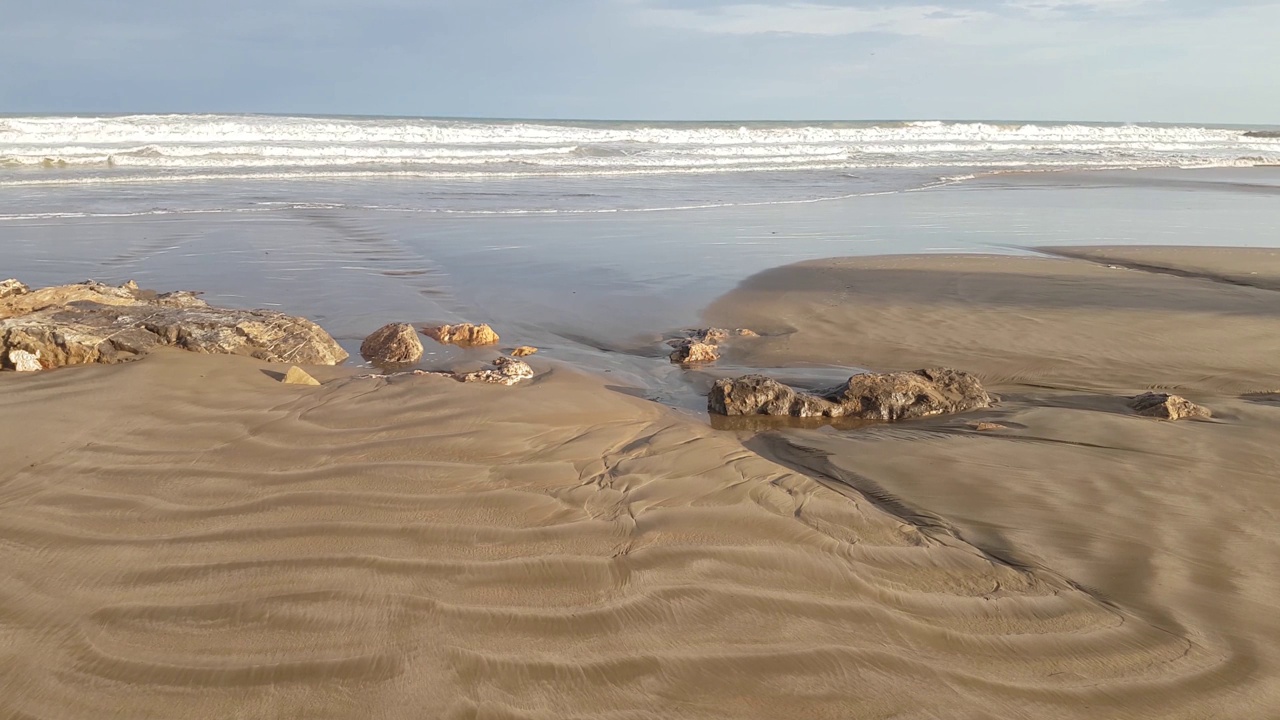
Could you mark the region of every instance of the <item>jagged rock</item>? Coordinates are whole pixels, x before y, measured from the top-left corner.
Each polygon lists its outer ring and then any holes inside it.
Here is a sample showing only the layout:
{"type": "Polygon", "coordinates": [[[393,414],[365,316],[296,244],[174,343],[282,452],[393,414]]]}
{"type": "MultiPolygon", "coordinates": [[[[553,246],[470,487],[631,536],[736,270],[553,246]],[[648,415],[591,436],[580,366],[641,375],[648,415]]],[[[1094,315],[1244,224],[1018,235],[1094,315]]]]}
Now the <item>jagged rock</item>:
{"type": "Polygon", "coordinates": [[[43,367],[39,359],[39,351],[33,353],[21,350],[13,350],[8,353],[9,361],[15,370],[21,372],[29,372],[42,370],[43,367]]]}
{"type": "Polygon", "coordinates": [[[389,364],[414,363],[421,359],[424,349],[415,329],[407,323],[391,323],[380,328],[365,339],[360,348],[361,355],[366,359],[377,364],[389,364]]]}
{"type": "Polygon", "coordinates": [[[443,325],[435,327],[426,327],[421,330],[424,334],[442,344],[452,344],[464,347],[489,346],[499,342],[499,337],[488,324],[475,325],[470,323],[463,323],[454,325],[443,325]]]}
{"type": "Polygon", "coordinates": [[[273,311],[213,308],[190,292],[157,293],[140,289],[133,282],[117,287],[89,282],[81,284],[40,289],[0,300],[0,357],[18,349],[40,355],[43,364],[50,368],[83,363],[113,363],[139,358],[159,346],[171,346],[195,352],[244,355],[267,361],[333,365],[345,360],[348,355],[326,332],[308,320],[273,311]]]}
{"type": "Polygon", "coordinates": [[[971,428],[980,432],[989,432],[1008,429],[1005,425],[993,422],[978,422],[970,425],[971,428]]]}
{"type": "Polygon", "coordinates": [[[709,412],[725,415],[781,415],[797,417],[829,417],[893,421],[966,411],[990,406],[991,400],[976,378],[964,372],[941,368],[895,373],[854,375],[842,386],[820,394],[801,393],[766,376],[755,375],[719,380],[714,385],[708,399],[709,412]]]}
{"type": "Polygon", "coordinates": [[[538,353],[538,348],[530,346],[519,346],[510,353],[514,357],[526,357],[538,353]]]}
{"type": "Polygon", "coordinates": [[[15,279],[7,279],[0,282],[0,299],[29,293],[30,291],[26,285],[15,279]]]}
{"type": "Polygon", "coordinates": [[[321,383],[309,374],[297,366],[293,366],[288,370],[283,379],[282,382],[286,384],[307,385],[319,386],[321,383]]]}
{"type": "Polygon", "coordinates": [[[733,336],[742,337],[758,337],[757,333],[748,329],[736,329],[732,331],[719,328],[685,329],[685,336],[667,341],[667,345],[674,349],[669,356],[672,363],[691,364],[712,363],[719,359],[718,345],[733,336]]]}
{"type": "Polygon", "coordinates": [[[1131,398],[1130,407],[1134,409],[1138,414],[1146,416],[1174,420],[1189,418],[1207,418],[1212,417],[1211,410],[1191,402],[1180,396],[1150,392],[1131,398]]]}
{"type": "Polygon", "coordinates": [[[509,357],[502,356],[493,361],[494,368],[481,370],[476,372],[455,374],[455,378],[462,382],[470,383],[477,382],[500,384],[509,386],[528,379],[532,378],[534,374],[532,368],[524,361],[509,357]]]}
{"type": "Polygon", "coordinates": [[[669,356],[671,362],[685,364],[699,364],[715,362],[719,357],[719,351],[715,345],[691,340],[686,340],[675,347],[674,351],[669,356]]]}

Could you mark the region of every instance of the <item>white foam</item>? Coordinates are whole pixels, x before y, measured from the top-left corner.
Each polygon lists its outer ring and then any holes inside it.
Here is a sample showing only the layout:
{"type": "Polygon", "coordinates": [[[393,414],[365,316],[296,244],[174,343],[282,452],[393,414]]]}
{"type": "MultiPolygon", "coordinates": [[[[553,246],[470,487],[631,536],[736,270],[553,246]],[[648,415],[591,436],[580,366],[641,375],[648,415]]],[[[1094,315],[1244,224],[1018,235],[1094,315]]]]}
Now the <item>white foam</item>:
{"type": "Polygon", "coordinates": [[[1280,163],[1280,140],[1244,137],[1239,129],[1184,126],[922,122],[865,124],[759,123],[755,124],[498,122],[384,118],[326,118],[208,115],[137,115],[106,117],[0,117],[0,184],[58,184],[72,182],[143,182],[149,177],[200,179],[260,177],[353,177],[406,174],[428,177],[509,177],[527,175],[604,175],[884,167],[922,168],[1093,167],[1198,167],[1280,163]]]}

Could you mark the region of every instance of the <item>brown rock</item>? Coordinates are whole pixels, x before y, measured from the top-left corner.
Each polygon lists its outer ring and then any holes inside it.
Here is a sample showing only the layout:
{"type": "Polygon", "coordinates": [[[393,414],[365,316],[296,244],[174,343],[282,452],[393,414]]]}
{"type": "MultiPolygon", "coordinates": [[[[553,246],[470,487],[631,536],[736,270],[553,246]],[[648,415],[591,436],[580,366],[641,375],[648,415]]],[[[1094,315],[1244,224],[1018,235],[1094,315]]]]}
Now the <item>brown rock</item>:
{"type": "Polygon", "coordinates": [[[925,369],[912,372],[854,375],[842,386],[821,394],[800,393],[767,377],[755,375],[716,381],[708,398],[709,412],[725,415],[784,415],[796,417],[827,417],[893,421],[966,411],[990,406],[991,400],[976,378],[966,373],[948,369],[925,369]]]}
{"type": "Polygon", "coordinates": [[[318,386],[322,384],[309,374],[297,366],[293,366],[287,372],[282,382],[286,384],[307,385],[318,386]]]}
{"type": "Polygon", "coordinates": [[[424,349],[415,329],[407,323],[393,323],[384,326],[367,337],[363,342],[360,349],[361,355],[366,359],[381,365],[388,365],[417,362],[422,357],[424,349]]]}
{"type": "Polygon", "coordinates": [[[46,288],[0,300],[0,357],[16,349],[39,355],[45,367],[90,363],[113,363],[139,358],[157,346],[171,346],[195,352],[244,355],[271,362],[292,362],[335,365],[348,356],[329,335],[311,321],[273,311],[213,308],[189,291],[161,294],[139,289],[132,282],[117,288],[90,282],[76,285],[46,288]]]}
{"type": "Polygon", "coordinates": [[[489,346],[499,342],[499,337],[488,324],[475,325],[470,323],[463,323],[454,325],[444,325],[433,327],[426,327],[421,330],[424,334],[442,344],[452,344],[464,347],[489,346]]]}
{"type": "Polygon", "coordinates": [[[469,373],[454,375],[459,381],[469,383],[477,382],[499,384],[510,386],[534,376],[532,368],[524,361],[509,357],[502,356],[493,361],[493,368],[469,373]]]}
{"type": "Polygon", "coordinates": [[[1150,392],[1131,398],[1130,406],[1139,414],[1144,416],[1175,420],[1190,418],[1207,418],[1212,417],[1211,410],[1191,402],[1180,396],[1150,392]]]}
{"type": "Polygon", "coordinates": [[[980,432],[988,432],[1009,429],[1004,425],[999,423],[989,422],[978,422],[970,425],[971,428],[980,432]]]}
{"type": "Polygon", "coordinates": [[[699,364],[712,363],[719,359],[719,351],[715,345],[691,340],[686,340],[675,347],[674,351],[669,356],[671,362],[683,364],[699,364]]]}
{"type": "Polygon", "coordinates": [[[759,333],[756,332],[750,329],[742,328],[734,330],[734,334],[739,337],[759,337],[759,333]]]}
{"type": "Polygon", "coordinates": [[[510,353],[514,357],[526,357],[537,353],[538,351],[537,347],[527,346],[519,346],[510,353]]]}

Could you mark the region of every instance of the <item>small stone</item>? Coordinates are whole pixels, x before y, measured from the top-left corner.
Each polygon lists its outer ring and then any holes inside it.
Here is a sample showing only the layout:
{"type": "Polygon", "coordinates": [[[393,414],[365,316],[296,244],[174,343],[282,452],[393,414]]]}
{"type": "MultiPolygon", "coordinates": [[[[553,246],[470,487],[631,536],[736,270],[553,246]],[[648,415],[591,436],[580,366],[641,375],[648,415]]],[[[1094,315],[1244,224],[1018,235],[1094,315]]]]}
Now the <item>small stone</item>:
{"type": "Polygon", "coordinates": [[[456,375],[456,379],[465,383],[480,382],[510,386],[534,377],[533,369],[524,361],[509,357],[501,356],[493,362],[494,368],[456,375]]]}
{"type": "Polygon", "coordinates": [[[716,345],[688,340],[678,345],[669,356],[671,362],[683,364],[701,364],[712,363],[719,359],[719,352],[716,345]]]}
{"type": "Polygon", "coordinates": [[[970,425],[971,428],[980,432],[989,432],[1008,429],[1005,425],[993,422],[978,422],[970,425]]]}
{"type": "Polygon", "coordinates": [[[0,299],[26,294],[30,292],[29,287],[15,279],[7,279],[0,282],[0,299]]]}
{"type": "Polygon", "coordinates": [[[526,357],[537,353],[538,351],[537,347],[527,346],[519,346],[510,353],[514,357],[526,357]]]}
{"type": "Polygon", "coordinates": [[[739,328],[734,331],[735,335],[739,337],[760,337],[759,333],[755,332],[754,330],[743,328],[739,328]]]}
{"type": "Polygon", "coordinates": [[[361,355],[368,360],[377,364],[391,364],[414,363],[421,359],[424,349],[415,329],[407,323],[393,323],[384,326],[367,337],[363,342],[360,349],[361,355]]]}
{"type": "Polygon", "coordinates": [[[313,377],[297,366],[292,366],[287,372],[283,380],[284,384],[307,385],[318,386],[322,384],[313,377]]]}
{"type": "Polygon", "coordinates": [[[11,350],[8,355],[11,363],[16,371],[25,372],[39,371],[44,369],[39,359],[40,352],[33,353],[22,350],[11,350]]]}
{"type": "Polygon", "coordinates": [[[452,344],[463,347],[489,346],[499,342],[499,337],[488,324],[475,325],[470,323],[464,323],[453,325],[444,325],[433,327],[423,327],[422,333],[442,344],[452,344]]]}
{"type": "Polygon", "coordinates": [[[1139,415],[1174,420],[1190,418],[1209,418],[1213,416],[1209,409],[1191,402],[1180,396],[1150,392],[1131,398],[1130,407],[1134,409],[1139,415]]]}

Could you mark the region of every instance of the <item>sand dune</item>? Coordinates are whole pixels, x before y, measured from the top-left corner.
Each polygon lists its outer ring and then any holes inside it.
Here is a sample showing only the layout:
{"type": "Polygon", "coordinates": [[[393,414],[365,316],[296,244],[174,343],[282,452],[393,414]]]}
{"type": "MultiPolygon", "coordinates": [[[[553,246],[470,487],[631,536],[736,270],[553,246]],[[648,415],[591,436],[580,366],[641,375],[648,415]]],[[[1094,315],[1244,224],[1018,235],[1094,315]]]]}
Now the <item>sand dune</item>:
{"type": "Polygon", "coordinates": [[[0,534],[6,577],[0,588],[0,716],[23,718],[435,718],[854,718],[1100,717],[1203,717],[1246,690],[1228,680],[1258,655],[1077,588],[1061,567],[1027,571],[994,559],[937,526],[916,527],[826,475],[830,487],[746,448],[738,439],[560,368],[518,389],[468,386],[430,377],[378,380],[346,378],[341,369],[315,369],[323,388],[283,386],[256,360],[162,352],[135,364],[0,377],[0,411],[9,419],[0,442],[0,534]]]}

